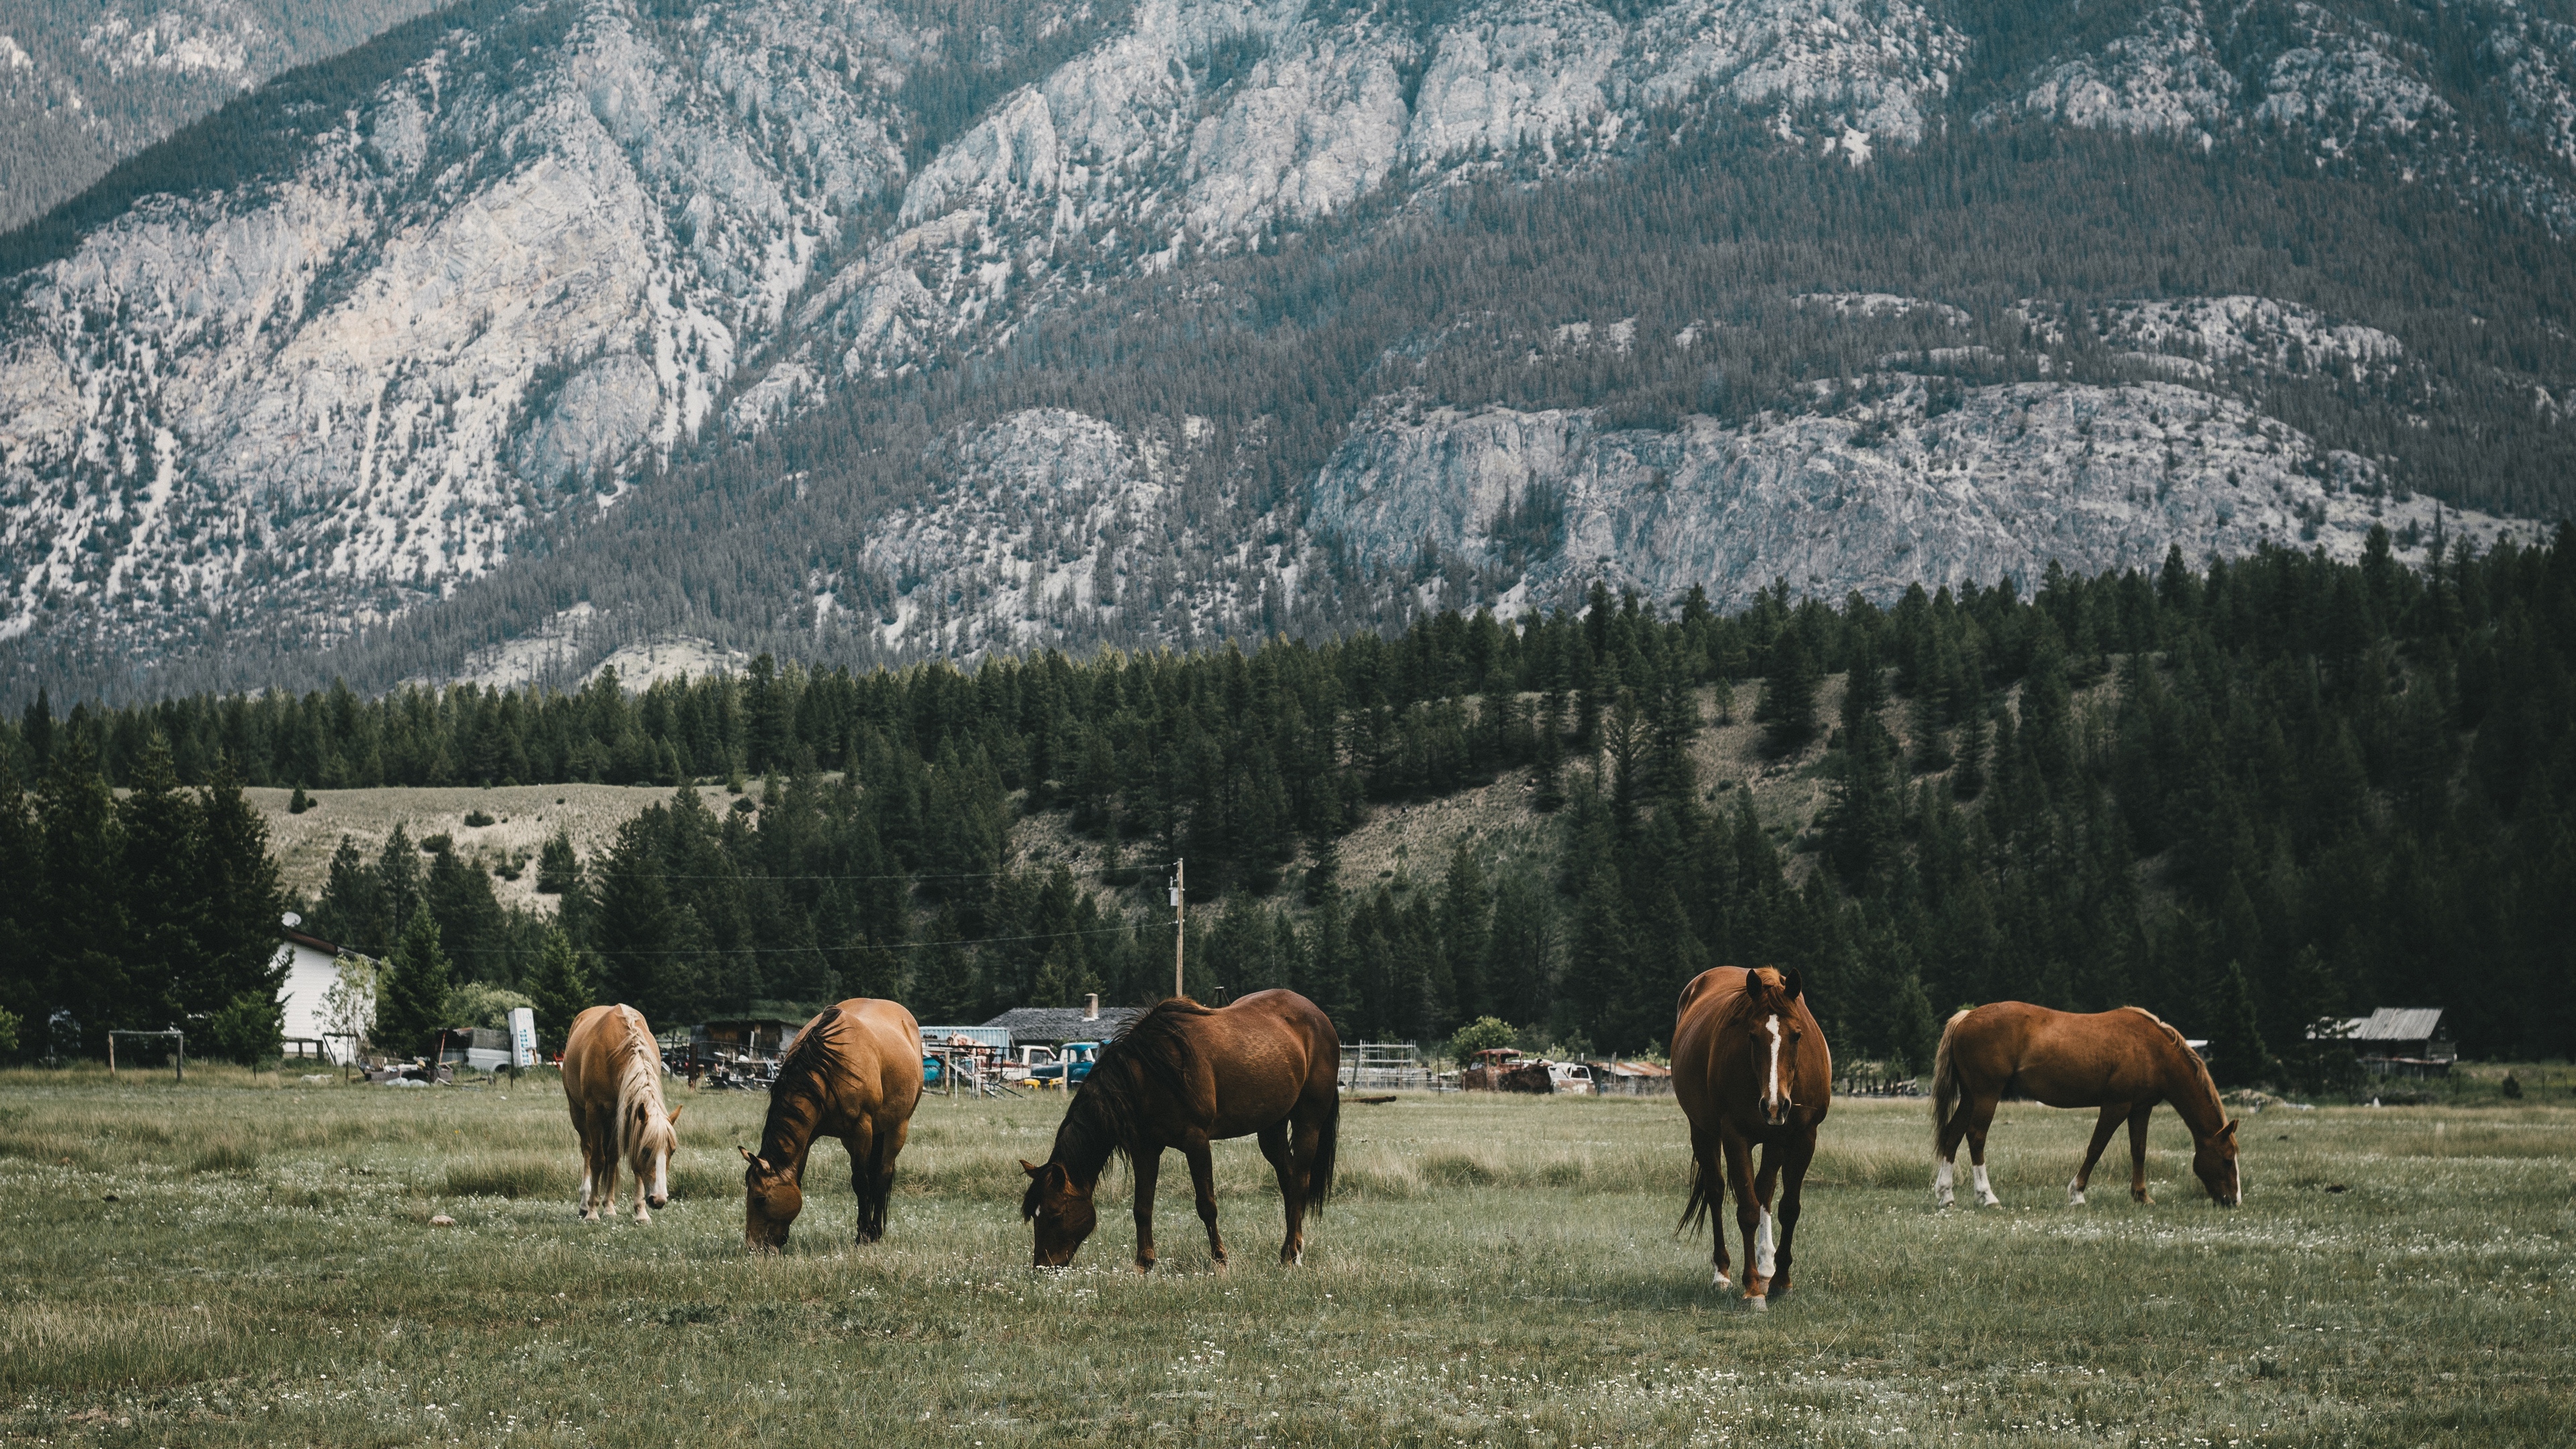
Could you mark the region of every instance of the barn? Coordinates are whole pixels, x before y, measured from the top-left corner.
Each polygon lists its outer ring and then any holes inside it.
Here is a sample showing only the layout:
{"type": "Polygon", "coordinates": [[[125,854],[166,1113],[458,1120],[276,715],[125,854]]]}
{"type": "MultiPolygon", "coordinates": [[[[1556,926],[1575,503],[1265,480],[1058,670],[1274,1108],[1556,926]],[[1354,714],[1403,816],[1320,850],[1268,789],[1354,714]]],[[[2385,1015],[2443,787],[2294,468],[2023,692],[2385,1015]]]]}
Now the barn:
{"type": "Polygon", "coordinates": [[[2364,1069],[2380,1076],[2445,1076],[2459,1054],[2442,1026],[2443,1009],[2382,1007],[2365,1017],[2347,1019],[2310,1034],[2312,1039],[2340,1039],[2351,1046],[2364,1069]]]}

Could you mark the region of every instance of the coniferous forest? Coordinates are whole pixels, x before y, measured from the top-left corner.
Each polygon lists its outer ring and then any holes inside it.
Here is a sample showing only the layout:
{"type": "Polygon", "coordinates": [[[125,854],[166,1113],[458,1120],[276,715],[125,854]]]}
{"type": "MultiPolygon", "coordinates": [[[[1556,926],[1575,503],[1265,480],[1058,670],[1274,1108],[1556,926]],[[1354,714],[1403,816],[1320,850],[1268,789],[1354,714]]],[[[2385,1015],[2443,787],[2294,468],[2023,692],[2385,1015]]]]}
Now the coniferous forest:
{"type": "Polygon", "coordinates": [[[899,997],[925,1021],[977,1020],[1014,1004],[1152,1000],[1171,986],[1168,862],[1187,858],[1192,994],[1292,986],[1328,1006],[1347,1038],[1435,1040],[1486,1014],[1592,1050],[1653,1051],[1669,1031],[1676,990],[1713,963],[1798,966],[1839,1052],[1924,1064],[1948,1011],[2006,997],[2084,1010],[2139,1003],[2206,1039],[2221,1080],[2300,1082],[2331,1069],[2311,1025],[2381,1005],[2440,1006],[2471,1056],[2565,1056],[2576,1044],[2570,968],[2576,913],[2576,526],[2543,548],[2451,549],[2422,572],[2394,563],[2383,532],[2357,564],[2291,551],[2108,576],[1830,604],[1776,587],[1740,614],[1593,591],[1585,608],[1510,621],[1444,612],[1401,633],[1194,653],[1011,658],[856,674],[759,659],[747,672],[625,690],[609,675],[574,693],[456,688],[181,698],[126,709],[38,702],[0,729],[0,1006],[33,1027],[68,1009],[84,1034],[217,1011],[257,988],[280,890],[240,788],[598,781],[661,785],[766,776],[722,810],[678,787],[585,861],[560,841],[536,865],[556,916],[510,909],[443,837],[339,852],[308,928],[389,963],[386,1009],[425,1030],[448,978],[526,992],[553,1023],[592,999],[630,1001],[662,1023],[867,994],[899,997]],[[1339,844],[1375,812],[1500,783],[1539,815],[1543,850],[1499,863],[1462,838],[1444,859],[1364,881],[1343,876],[1339,844]],[[1759,723],[1764,776],[1811,780],[1827,802],[1803,829],[1761,815],[1748,784],[1703,768],[1693,743],[1729,712],[1759,723]],[[1014,823],[1054,815],[1080,849],[1044,863],[1013,851],[1014,823]]]}

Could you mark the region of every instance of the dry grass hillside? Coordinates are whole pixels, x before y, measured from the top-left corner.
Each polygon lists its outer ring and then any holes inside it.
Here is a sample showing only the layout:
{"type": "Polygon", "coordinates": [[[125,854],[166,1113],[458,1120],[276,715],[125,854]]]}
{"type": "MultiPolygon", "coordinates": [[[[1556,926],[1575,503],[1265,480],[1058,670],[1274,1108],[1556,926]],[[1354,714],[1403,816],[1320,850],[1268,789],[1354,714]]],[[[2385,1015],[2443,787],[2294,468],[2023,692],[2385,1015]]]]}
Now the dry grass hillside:
{"type": "MultiPolygon", "coordinates": [[[[547,786],[391,788],[313,793],[314,809],[292,815],[287,790],[253,789],[245,794],[266,815],[289,888],[311,895],[321,891],[338,838],[347,833],[371,859],[398,822],[416,839],[446,832],[466,857],[488,867],[523,866],[516,881],[495,876],[495,893],[505,902],[551,912],[553,899],[535,894],[533,861],[543,841],[564,828],[585,863],[607,847],[620,823],[671,794],[669,788],[575,784],[547,786]],[[490,816],[494,824],[468,826],[471,812],[490,816]]],[[[1488,785],[1434,800],[1376,805],[1341,844],[1343,880],[1357,889],[1398,882],[1429,884],[1442,876],[1456,841],[1469,840],[1489,876],[1545,864],[1556,849],[1555,818],[1532,807],[1536,787],[1528,770],[1515,770],[1488,785]]],[[[1804,752],[1777,760],[1764,756],[1753,718],[1763,685],[1751,680],[1734,686],[1731,710],[1721,722],[1712,691],[1702,691],[1703,726],[1693,751],[1705,804],[1733,811],[1732,791],[1748,791],[1757,817],[1783,850],[1793,883],[1812,870],[1815,856],[1797,849],[1827,802],[1830,782],[1823,767],[1826,730],[1804,752]]],[[[1012,865],[1041,868],[1060,863],[1080,874],[1106,864],[1102,842],[1072,834],[1062,811],[1023,817],[1012,830],[1012,865]]],[[[1829,725],[1839,714],[1846,679],[1837,674],[1821,681],[1817,713],[1829,725]]],[[[1906,709],[1900,701],[1885,708],[1882,718],[1904,749],[1912,749],[1906,709]]],[[[712,812],[725,810],[731,799],[721,785],[698,786],[712,812]]],[[[2078,696],[2078,708],[2099,707],[2113,687],[2107,681],[2078,696]]],[[[1291,884],[1312,862],[1302,854],[1285,872],[1291,884]]],[[[1569,776],[1591,768],[1588,762],[1569,760],[1569,776]]]]}
{"type": "MultiPolygon", "coordinates": [[[[311,895],[320,893],[341,835],[348,835],[371,861],[398,823],[416,840],[447,833],[463,857],[489,867],[522,864],[517,881],[495,877],[495,893],[502,902],[552,912],[554,899],[536,894],[534,864],[539,847],[560,828],[567,831],[584,862],[608,846],[620,824],[649,805],[671,798],[670,788],[571,784],[543,786],[395,788],[308,792],[314,808],[290,814],[288,789],[251,789],[244,794],[266,817],[288,888],[311,895]],[[491,826],[468,826],[466,816],[478,812],[493,819],[491,826]]],[[[710,810],[721,812],[730,802],[723,786],[700,786],[710,810]]]]}

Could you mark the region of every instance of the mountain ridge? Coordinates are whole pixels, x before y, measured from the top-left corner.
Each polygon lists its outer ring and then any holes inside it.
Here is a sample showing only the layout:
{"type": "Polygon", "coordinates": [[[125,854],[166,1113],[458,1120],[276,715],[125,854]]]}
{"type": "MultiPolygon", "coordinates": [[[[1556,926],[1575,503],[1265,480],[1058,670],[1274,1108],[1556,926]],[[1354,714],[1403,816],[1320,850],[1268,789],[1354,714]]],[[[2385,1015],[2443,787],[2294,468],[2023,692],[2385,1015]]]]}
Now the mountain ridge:
{"type": "MultiPolygon", "coordinates": [[[[1911,578],[2042,560],[1969,542],[2091,449],[2080,415],[2156,427],[2159,387],[2188,391],[2226,442],[2139,464],[2118,488],[2184,496],[2179,518],[2270,514],[2261,531],[2125,523],[2066,550],[2097,565],[2289,536],[2346,548],[2372,517],[2433,533],[2421,493],[2540,518],[2563,506],[2564,244],[2550,232],[2564,156],[2546,117],[2561,58],[2546,16],[2481,9],[2507,74],[2501,100],[2447,100],[2452,129],[2371,142],[2432,148],[2424,175],[2392,181],[2282,107],[2184,135],[2146,112],[2022,113],[2042,64],[2130,77],[2145,53],[2099,16],[2055,41],[1999,48],[1992,10],[1764,0],[1655,6],[1633,14],[1553,0],[1413,10],[1150,2],[1031,10],[618,0],[456,10],[417,23],[346,72],[393,75],[323,119],[305,75],[244,103],[320,138],[273,177],[220,195],[141,197],[9,283],[0,325],[0,688],[47,680],[120,692],[184,679],[450,674],[584,606],[578,653],[701,636],[721,649],[792,637],[858,659],[1087,642],[1175,642],[1231,631],[1382,627],[1429,603],[1419,571],[1456,576],[1441,602],[1511,606],[1588,571],[1669,593],[1683,580],[1638,540],[1437,558],[1488,520],[1450,517],[1426,540],[1352,507],[1332,460],[1419,398],[1464,414],[1582,412],[1585,435],[1806,439],[1758,467],[1796,482],[1759,516],[1713,512],[1724,468],[1686,473],[1698,517],[1791,529],[1840,477],[1922,473],[1938,454],[2003,491],[1903,536],[1799,556],[1828,593],[1892,579],[1899,546],[1935,560],[1911,578]],[[736,585],[638,582],[638,595],[679,594],[678,610],[591,597],[556,557],[644,542],[621,514],[710,540],[747,527],[736,585]],[[1472,275],[1415,272],[1410,295],[1335,293],[1410,249],[1473,254],[1486,223],[1541,228],[1472,275]],[[1988,262],[1909,245],[1907,225],[2099,237],[2114,256],[2008,239],[1988,262]],[[1962,419],[2043,393],[2044,439],[2013,454],[1994,430],[1953,454],[1962,419]],[[1044,466],[995,463],[1032,407],[1070,448],[1044,466]],[[2186,256],[2186,229],[2135,200],[2194,205],[2241,238],[2186,256]],[[2523,202],[2473,184],[2488,153],[2536,157],[2523,202]],[[1979,221],[1943,194],[2002,175],[2004,218],[1979,221]],[[2318,257],[2309,236],[2388,238],[2368,258],[2318,257]],[[1634,262],[1634,283],[1583,276],[1589,253],[1634,262]],[[2244,456],[2260,455],[2267,496],[2256,499],[2244,456]]],[[[1700,550],[1725,597],[1766,586],[1797,549],[1700,550]]],[[[1656,515],[1650,467],[1583,506],[1547,505],[1580,521],[1656,515]]],[[[2249,4],[2209,46],[2273,77],[2249,4]]],[[[2392,30],[2373,54],[2448,97],[2392,30]]],[[[2496,518],[2449,517],[2445,537],[2512,533],[2496,518]]]]}

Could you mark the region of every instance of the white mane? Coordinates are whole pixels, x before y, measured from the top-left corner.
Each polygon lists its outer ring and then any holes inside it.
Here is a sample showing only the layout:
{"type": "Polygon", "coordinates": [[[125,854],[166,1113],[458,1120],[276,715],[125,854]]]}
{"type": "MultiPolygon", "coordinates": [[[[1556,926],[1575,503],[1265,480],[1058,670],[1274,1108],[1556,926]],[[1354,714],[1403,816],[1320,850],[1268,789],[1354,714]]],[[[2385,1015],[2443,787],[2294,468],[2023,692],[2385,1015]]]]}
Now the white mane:
{"type": "Polygon", "coordinates": [[[669,1116],[661,1091],[657,1049],[644,1031],[638,1013],[621,1003],[616,1009],[625,1031],[613,1054],[617,1065],[617,1114],[620,1156],[631,1157],[641,1143],[641,1137],[659,1123],[668,1132],[669,1116]],[[633,1111],[639,1103],[646,1109],[640,1126],[633,1111]]]}

